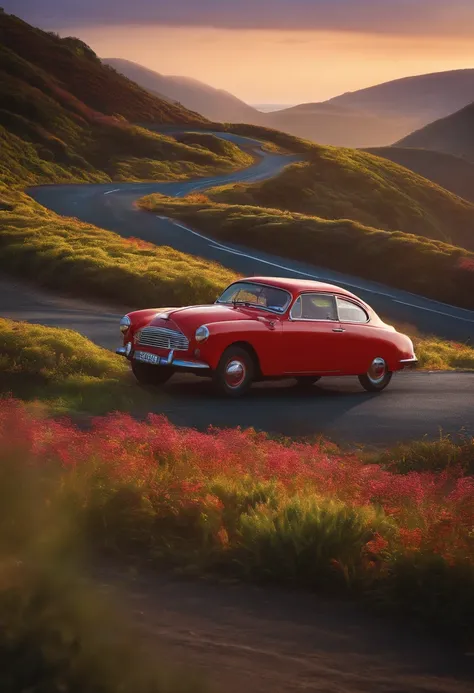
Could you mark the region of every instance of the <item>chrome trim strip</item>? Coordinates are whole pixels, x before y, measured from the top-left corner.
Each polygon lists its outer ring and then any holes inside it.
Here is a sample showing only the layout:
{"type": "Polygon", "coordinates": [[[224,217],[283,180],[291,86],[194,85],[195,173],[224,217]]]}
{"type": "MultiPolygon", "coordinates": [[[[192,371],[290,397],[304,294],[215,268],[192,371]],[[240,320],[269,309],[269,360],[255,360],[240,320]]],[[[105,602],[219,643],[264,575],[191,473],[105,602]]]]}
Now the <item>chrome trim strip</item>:
{"type": "MultiPolygon", "coordinates": [[[[174,353],[172,350],[168,356],[169,357],[159,357],[159,361],[155,364],[151,363],[149,364],[164,367],[171,367],[186,368],[198,370],[210,369],[209,365],[203,362],[196,361],[196,362],[182,360],[180,359],[174,359],[174,353]]],[[[125,354],[120,351],[121,355],[127,355],[125,354]]],[[[153,353],[151,352],[144,352],[147,353],[153,353]]],[[[141,351],[136,353],[142,353],[141,351]]],[[[119,353],[119,350],[116,351],[119,353]]],[[[132,357],[133,359],[133,352],[132,357]]]]}
{"type": "Polygon", "coordinates": [[[200,369],[210,369],[210,366],[208,364],[201,362],[190,362],[177,359],[172,362],[173,363],[170,365],[184,368],[200,369]]]}
{"type": "Polygon", "coordinates": [[[418,361],[417,357],[412,357],[412,358],[400,360],[400,363],[405,364],[416,364],[418,361]]]}
{"type": "Polygon", "coordinates": [[[180,331],[172,330],[168,328],[153,326],[147,326],[140,330],[138,341],[138,345],[159,348],[186,351],[189,349],[189,341],[185,335],[180,331]]]}

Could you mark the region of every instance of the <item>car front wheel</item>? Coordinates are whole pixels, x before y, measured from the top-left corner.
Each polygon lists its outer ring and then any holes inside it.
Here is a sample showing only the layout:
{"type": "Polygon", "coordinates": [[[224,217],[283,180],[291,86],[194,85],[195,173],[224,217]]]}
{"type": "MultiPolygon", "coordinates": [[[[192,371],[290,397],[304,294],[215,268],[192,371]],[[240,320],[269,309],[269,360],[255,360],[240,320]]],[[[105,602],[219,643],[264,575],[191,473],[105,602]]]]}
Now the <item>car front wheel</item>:
{"type": "Polygon", "coordinates": [[[358,376],[360,383],[364,389],[370,392],[379,392],[386,388],[390,382],[393,374],[389,370],[384,358],[378,357],[373,360],[368,372],[358,376]]]}
{"type": "Polygon", "coordinates": [[[132,360],[131,365],[133,374],[140,384],[147,385],[158,386],[167,382],[173,374],[173,372],[170,368],[157,366],[150,364],[137,362],[132,360]]]}
{"type": "Polygon", "coordinates": [[[254,378],[255,370],[255,366],[254,361],[250,353],[243,348],[238,346],[230,346],[224,351],[214,375],[214,384],[217,391],[230,397],[239,397],[246,393],[249,389],[254,378]]]}

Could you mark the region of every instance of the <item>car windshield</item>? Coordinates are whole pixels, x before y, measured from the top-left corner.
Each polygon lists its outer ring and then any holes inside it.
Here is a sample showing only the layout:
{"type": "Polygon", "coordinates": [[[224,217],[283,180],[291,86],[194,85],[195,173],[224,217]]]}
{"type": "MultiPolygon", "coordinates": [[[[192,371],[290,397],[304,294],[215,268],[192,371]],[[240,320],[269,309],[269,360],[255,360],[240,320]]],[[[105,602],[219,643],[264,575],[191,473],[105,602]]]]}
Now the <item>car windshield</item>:
{"type": "Polygon", "coordinates": [[[260,308],[274,312],[283,313],[286,309],[291,299],[290,295],[284,290],[267,285],[249,282],[237,282],[226,289],[218,299],[216,303],[227,304],[235,304],[246,305],[260,308]]]}

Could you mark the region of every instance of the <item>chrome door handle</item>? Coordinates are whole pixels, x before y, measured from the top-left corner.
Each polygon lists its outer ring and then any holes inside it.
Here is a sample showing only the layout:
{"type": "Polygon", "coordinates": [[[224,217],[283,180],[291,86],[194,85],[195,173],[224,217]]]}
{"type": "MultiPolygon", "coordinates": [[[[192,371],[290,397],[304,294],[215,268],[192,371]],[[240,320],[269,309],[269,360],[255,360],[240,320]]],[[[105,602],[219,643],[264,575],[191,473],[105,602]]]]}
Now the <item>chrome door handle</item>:
{"type": "Polygon", "coordinates": [[[333,330],[332,331],[336,333],[341,333],[345,332],[345,329],[340,327],[338,328],[333,328],[333,330]]]}

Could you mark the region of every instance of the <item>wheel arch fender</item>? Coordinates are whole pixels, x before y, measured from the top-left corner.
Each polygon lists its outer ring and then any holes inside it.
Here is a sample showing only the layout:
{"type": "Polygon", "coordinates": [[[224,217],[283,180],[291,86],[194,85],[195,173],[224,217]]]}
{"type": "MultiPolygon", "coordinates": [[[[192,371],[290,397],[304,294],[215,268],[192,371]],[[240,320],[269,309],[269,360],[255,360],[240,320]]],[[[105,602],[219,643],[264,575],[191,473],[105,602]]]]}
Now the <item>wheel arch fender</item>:
{"type": "Polygon", "coordinates": [[[241,348],[245,350],[249,353],[253,360],[255,366],[256,372],[257,377],[261,377],[262,373],[261,372],[260,359],[258,354],[255,348],[249,341],[243,340],[235,340],[228,344],[223,352],[230,347],[237,347],[241,348]]]}

